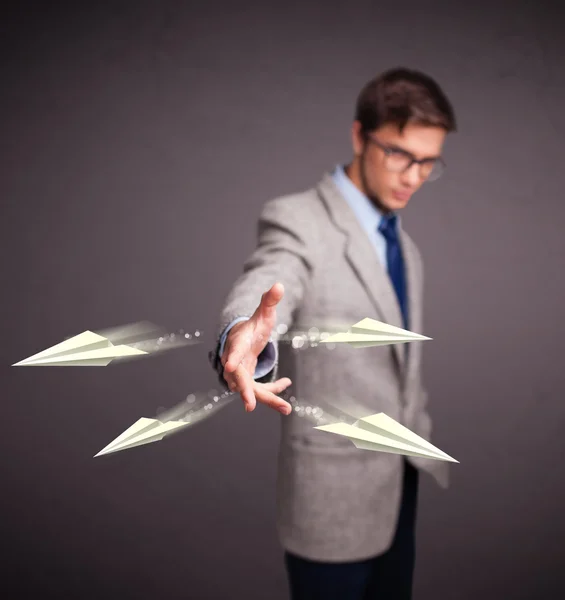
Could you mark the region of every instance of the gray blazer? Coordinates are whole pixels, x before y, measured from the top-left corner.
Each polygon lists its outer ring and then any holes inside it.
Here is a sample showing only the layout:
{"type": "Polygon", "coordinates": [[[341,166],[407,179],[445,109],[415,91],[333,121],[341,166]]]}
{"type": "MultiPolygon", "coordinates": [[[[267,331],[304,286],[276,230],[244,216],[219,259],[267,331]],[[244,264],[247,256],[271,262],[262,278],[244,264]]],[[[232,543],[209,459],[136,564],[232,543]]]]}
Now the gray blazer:
{"type": "MultiPolygon", "coordinates": [[[[327,172],[318,185],[307,191],[270,200],[264,206],[258,223],[258,243],[228,295],[221,313],[216,348],[210,355],[217,370],[221,371],[218,354],[220,335],[235,317],[252,315],[262,294],[278,280],[284,284],[285,294],[277,309],[277,321],[291,328],[316,326],[322,331],[325,323],[342,323],[347,328],[365,316],[402,327],[402,318],[390,279],[378,260],[369,239],[330,176],[327,172]]],[[[281,417],[281,434],[278,465],[277,502],[277,527],[282,547],[309,559],[325,561],[347,561],[367,558],[384,552],[392,542],[400,505],[403,456],[357,449],[348,439],[314,429],[314,424],[294,413],[281,417]]],[[[325,345],[298,351],[287,343],[279,343],[277,364],[266,379],[287,376],[292,379],[292,394],[314,406],[329,400],[347,407],[362,406],[361,416],[382,411],[426,439],[430,440],[431,420],[426,408],[427,397],[421,375],[422,342],[410,343],[407,355],[405,344],[381,347],[357,348],[342,344],[329,351],[325,345]]],[[[422,329],[423,265],[417,247],[405,232],[400,232],[407,272],[410,330],[426,334],[422,329]]],[[[448,464],[431,459],[409,458],[410,462],[433,476],[442,487],[448,486],[448,464]]]]}

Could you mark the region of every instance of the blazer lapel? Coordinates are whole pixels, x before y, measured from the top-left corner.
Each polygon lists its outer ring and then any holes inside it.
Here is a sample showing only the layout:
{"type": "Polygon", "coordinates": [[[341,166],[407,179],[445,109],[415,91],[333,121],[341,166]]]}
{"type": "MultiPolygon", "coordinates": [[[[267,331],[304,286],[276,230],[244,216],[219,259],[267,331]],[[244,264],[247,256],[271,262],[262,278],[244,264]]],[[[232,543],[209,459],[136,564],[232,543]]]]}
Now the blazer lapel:
{"type": "MultiPolygon", "coordinates": [[[[402,317],[393,285],[386,271],[376,258],[374,249],[369,239],[355,215],[341,194],[330,175],[326,174],[318,186],[318,191],[327,208],[336,227],[343,232],[346,237],[345,256],[366,290],[383,322],[399,327],[403,327],[402,317]]],[[[402,367],[405,362],[404,344],[392,345],[393,352],[402,367]]],[[[407,285],[412,285],[409,277],[407,285]]],[[[361,320],[365,315],[360,315],[361,320]]]]}
{"type": "MultiPolygon", "coordinates": [[[[417,261],[414,246],[412,241],[404,231],[400,228],[400,238],[403,255],[406,274],[408,302],[408,317],[409,321],[408,326],[409,330],[417,333],[421,333],[422,319],[422,303],[421,280],[421,274],[417,270],[417,261]]],[[[406,366],[407,372],[415,364],[414,359],[414,352],[408,352],[408,363],[406,366]]]]}

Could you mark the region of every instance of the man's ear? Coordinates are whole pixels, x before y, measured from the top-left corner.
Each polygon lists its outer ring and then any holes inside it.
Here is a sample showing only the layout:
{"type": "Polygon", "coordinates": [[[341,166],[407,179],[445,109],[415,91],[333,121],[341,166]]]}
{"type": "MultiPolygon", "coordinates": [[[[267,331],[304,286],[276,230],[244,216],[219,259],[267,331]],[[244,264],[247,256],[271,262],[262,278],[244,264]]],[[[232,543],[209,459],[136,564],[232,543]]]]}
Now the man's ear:
{"type": "Polygon", "coordinates": [[[364,145],[364,138],[361,127],[361,123],[358,121],[354,121],[352,125],[351,132],[351,137],[353,152],[354,156],[358,157],[363,153],[364,145]]]}

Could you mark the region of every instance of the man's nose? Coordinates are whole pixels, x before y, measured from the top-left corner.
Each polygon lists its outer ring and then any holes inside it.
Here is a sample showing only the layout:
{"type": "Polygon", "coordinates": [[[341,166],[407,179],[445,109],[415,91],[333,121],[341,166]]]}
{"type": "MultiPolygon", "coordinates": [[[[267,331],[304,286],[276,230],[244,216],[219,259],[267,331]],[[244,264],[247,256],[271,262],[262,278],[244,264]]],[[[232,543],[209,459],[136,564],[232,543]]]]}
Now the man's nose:
{"type": "Polygon", "coordinates": [[[403,182],[407,185],[414,187],[421,183],[420,164],[414,163],[403,173],[403,182]]]}

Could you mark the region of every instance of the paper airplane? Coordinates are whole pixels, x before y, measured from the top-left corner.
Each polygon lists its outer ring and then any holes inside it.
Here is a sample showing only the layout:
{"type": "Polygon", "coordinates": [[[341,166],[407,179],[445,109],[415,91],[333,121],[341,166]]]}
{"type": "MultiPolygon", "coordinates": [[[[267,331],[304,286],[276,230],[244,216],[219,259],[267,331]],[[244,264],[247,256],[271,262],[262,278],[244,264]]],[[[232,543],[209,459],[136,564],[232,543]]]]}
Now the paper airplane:
{"type": "Polygon", "coordinates": [[[419,457],[454,462],[459,462],[411,431],[383,413],[379,413],[359,419],[352,424],[342,422],[314,427],[316,429],[345,437],[351,440],[356,447],[361,449],[419,457]]]}
{"type": "Polygon", "coordinates": [[[120,358],[132,357],[149,354],[145,351],[124,344],[115,346],[105,337],[90,331],[81,333],[17,363],[11,366],[106,366],[115,359],[120,358]]]}
{"type": "Polygon", "coordinates": [[[431,340],[431,338],[369,318],[365,318],[352,326],[348,332],[338,333],[332,335],[321,340],[320,343],[346,343],[356,347],[365,347],[396,344],[427,340],[431,340]]]}
{"type": "Polygon", "coordinates": [[[106,366],[116,359],[128,359],[141,357],[193,344],[200,343],[198,330],[194,335],[181,332],[181,334],[168,333],[162,328],[148,322],[139,322],[96,332],[88,330],[19,362],[11,366],[106,366]]]}
{"type": "Polygon", "coordinates": [[[231,391],[226,391],[219,395],[213,395],[202,392],[196,392],[189,395],[189,397],[172,408],[159,413],[156,418],[150,418],[142,417],[98,453],[95,457],[162,440],[163,438],[202,421],[208,418],[229,404],[239,394],[231,391]]]}
{"type": "Polygon", "coordinates": [[[95,457],[127,449],[161,440],[166,436],[192,424],[186,421],[170,421],[164,422],[154,419],[142,417],[124,432],[94,456],[95,457]]]}

